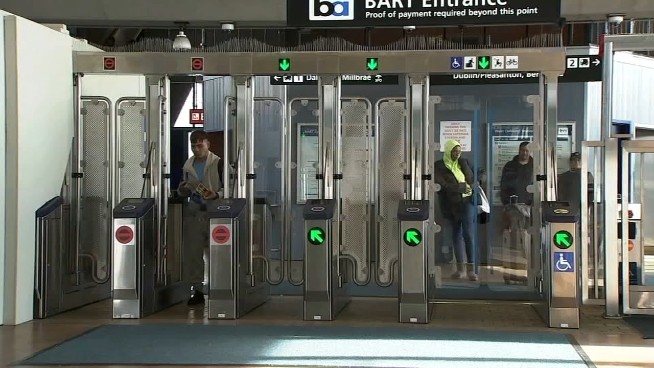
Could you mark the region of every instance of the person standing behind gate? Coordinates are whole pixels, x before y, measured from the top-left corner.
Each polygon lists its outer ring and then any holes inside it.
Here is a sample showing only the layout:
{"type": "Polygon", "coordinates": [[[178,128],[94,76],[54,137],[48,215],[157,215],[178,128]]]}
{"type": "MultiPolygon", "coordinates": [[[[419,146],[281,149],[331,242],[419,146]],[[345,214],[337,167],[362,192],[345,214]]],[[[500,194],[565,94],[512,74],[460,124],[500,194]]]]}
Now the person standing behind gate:
{"type": "MultiPolygon", "coordinates": [[[[570,206],[576,210],[580,210],[582,190],[581,185],[581,155],[579,152],[575,152],[570,155],[569,161],[570,169],[558,176],[557,189],[557,199],[563,201],[569,202],[570,206]]],[[[587,178],[588,187],[586,188],[589,202],[591,202],[593,197],[593,190],[594,176],[589,172],[587,172],[587,178]]],[[[585,213],[579,213],[579,216],[585,215],[585,213]]]]}
{"type": "Polygon", "coordinates": [[[526,259],[525,270],[521,271],[524,275],[520,277],[512,272],[504,273],[504,279],[507,284],[512,280],[525,283],[530,262],[531,248],[531,240],[528,229],[531,219],[531,207],[533,200],[533,194],[528,192],[528,186],[533,183],[533,159],[530,154],[528,147],[529,142],[522,142],[519,146],[519,152],[512,160],[506,163],[502,171],[500,187],[500,195],[502,203],[505,207],[504,214],[506,223],[504,228],[508,231],[508,243],[504,247],[503,265],[507,269],[514,268],[513,255],[509,255],[511,248],[522,252],[526,259]]]}
{"type": "Polygon", "coordinates": [[[474,271],[475,259],[475,253],[473,241],[473,234],[474,218],[477,214],[473,201],[473,191],[474,175],[467,160],[461,158],[461,145],[456,141],[450,140],[446,142],[443,158],[435,163],[435,182],[441,186],[439,197],[440,207],[444,217],[452,224],[452,241],[457,264],[457,269],[451,278],[460,279],[466,274],[466,264],[468,265],[467,274],[470,281],[477,281],[478,277],[474,271]]]}
{"type": "Polygon", "coordinates": [[[187,305],[197,305],[205,302],[203,286],[205,262],[204,257],[209,245],[209,227],[206,209],[207,202],[221,197],[223,188],[222,181],[222,175],[223,169],[220,157],[209,151],[210,144],[207,133],[203,131],[198,130],[193,132],[190,137],[190,142],[193,155],[185,163],[183,167],[183,179],[178,188],[179,195],[190,199],[184,211],[183,237],[184,235],[184,254],[183,275],[184,281],[191,283],[193,293],[187,305]]]}

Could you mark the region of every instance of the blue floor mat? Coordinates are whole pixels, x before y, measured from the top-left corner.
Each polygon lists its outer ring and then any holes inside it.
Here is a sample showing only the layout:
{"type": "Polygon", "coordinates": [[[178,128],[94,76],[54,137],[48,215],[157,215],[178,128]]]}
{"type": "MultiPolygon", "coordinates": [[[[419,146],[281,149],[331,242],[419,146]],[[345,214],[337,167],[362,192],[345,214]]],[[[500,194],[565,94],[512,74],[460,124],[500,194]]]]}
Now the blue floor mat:
{"type": "Polygon", "coordinates": [[[566,335],[555,333],[525,333],[440,329],[411,326],[393,327],[287,326],[242,326],[167,324],[148,324],[144,325],[106,325],[39,353],[19,364],[24,365],[89,365],[245,365],[359,367],[467,367],[500,367],[543,368],[547,367],[586,368],[586,364],[566,335]]]}

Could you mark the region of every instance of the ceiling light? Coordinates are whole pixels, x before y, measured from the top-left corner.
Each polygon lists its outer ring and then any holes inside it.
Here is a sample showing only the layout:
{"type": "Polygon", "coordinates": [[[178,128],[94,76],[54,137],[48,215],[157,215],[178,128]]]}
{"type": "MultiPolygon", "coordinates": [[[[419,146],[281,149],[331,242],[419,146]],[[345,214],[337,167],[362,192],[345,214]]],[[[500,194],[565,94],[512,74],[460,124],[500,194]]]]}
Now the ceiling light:
{"type": "Polygon", "coordinates": [[[191,50],[192,46],[189,39],[188,38],[185,34],[183,30],[181,30],[175,38],[173,44],[173,49],[176,50],[191,50]]]}

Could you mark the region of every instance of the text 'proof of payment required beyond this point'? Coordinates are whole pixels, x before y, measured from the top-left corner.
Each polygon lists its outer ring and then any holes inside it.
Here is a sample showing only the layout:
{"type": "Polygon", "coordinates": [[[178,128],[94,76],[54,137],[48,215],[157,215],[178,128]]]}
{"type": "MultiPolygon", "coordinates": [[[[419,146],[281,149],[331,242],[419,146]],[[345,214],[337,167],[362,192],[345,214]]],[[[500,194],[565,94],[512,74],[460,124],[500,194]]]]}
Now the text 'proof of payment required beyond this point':
{"type": "Polygon", "coordinates": [[[535,7],[517,7],[510,4],[511,0],[365,0],[365,19],[382,19],[417,20],[458,18],[509,17],[535,16],[539,14],[539,9],[535,7]]]}

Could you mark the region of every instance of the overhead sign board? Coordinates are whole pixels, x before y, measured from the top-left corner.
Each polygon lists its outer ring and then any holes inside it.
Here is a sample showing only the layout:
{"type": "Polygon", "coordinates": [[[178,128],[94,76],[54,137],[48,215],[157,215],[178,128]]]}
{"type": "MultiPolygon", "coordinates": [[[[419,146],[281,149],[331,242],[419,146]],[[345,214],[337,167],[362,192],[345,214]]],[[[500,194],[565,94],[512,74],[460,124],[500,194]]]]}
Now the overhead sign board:
{"type": "Polygon", "coordinates": [[[287,0],[287,22],[288,26],[313,27],[387,27],[412,25],[413,26],[478,25],[515,24],[558,23],[561,16],[561,0],[287,0]]]}
{"type": "MultiPolygon", "coordinates": [[[[341,76],[341,83],[344,85],[395,85],[399,84],[399,75],[384,75],[380,74],[374,75],[345,75],[341,76]]],[[[270,85],[318,85],[318,75],[275,75],[270,77],[270,85]]]]}
{"type": "MultiPolygon", "coordinates": [[[[451,66],[452,74],[430,75],[430,85],[467,85],[490,84],[512,84],[537,83],[540,77],[540,72],[521,72],[510,70],[519,65],[519,57],[490,56],[490,65],[484,64],[479,66],[479,58],[464,56],[451,57],[451,66]]],[[[559,83],[593,82],[602,80],[602,68],[601,59],[597,56],[568,56],[566,62],[566,72],[558,79],[559,83]]]]}

